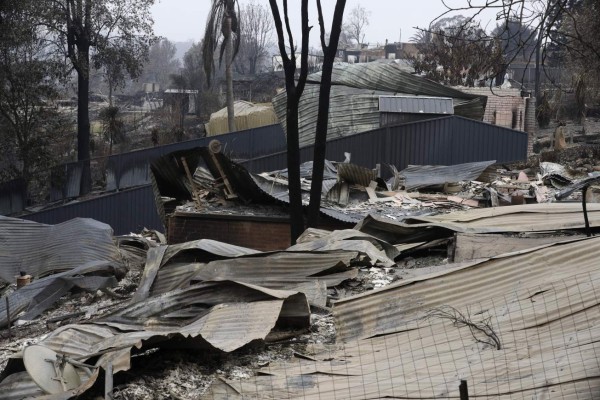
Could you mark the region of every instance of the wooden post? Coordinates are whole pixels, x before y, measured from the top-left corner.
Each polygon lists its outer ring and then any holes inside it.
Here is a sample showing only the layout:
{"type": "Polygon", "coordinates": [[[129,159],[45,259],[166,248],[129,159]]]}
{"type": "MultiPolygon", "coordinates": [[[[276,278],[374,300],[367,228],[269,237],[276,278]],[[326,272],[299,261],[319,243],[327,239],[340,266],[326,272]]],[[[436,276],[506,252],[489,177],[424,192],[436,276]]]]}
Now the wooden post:
{"type": "Polygon", "coordinates": [[[194,200],[199,211],[203,208],[201,203],[199,194],[194,181],[193,182],[193,177],[186,161],[185,157],[181,157],[181,161],[185,171],[191,187],[192,195],[192,199],[194,200]]]}
{"type": "Polygon", "coordinates": [[[588,186],[587,185],[582,188],[582,205],[584,217],[585,226],[585,230],[587,237],[591,237],[592,236],[591,232],[590,227],[587,211],[586,199],[587,195],[588,186]]]}
{"type": "Polygon", "coordinates": [[[465,380],[461,380],[461,382],[459,386],[460,398],[462,400],[468,400],[469,398],[467,383],[467,381],[465,380]]]}

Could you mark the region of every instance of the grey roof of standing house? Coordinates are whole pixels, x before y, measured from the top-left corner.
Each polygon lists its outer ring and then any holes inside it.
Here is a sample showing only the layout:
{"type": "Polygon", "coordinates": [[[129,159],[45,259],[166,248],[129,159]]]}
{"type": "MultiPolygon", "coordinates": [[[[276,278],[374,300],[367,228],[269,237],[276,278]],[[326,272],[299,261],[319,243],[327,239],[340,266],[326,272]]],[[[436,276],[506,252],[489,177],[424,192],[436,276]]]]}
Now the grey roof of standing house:
{"type": "Polygon", "coordinates": [[[454,114],[453,99],[444,97],[403,96],[379,96],[379,112],[401,113],[424,114],[443,114],[450,115],[454,114]]]}

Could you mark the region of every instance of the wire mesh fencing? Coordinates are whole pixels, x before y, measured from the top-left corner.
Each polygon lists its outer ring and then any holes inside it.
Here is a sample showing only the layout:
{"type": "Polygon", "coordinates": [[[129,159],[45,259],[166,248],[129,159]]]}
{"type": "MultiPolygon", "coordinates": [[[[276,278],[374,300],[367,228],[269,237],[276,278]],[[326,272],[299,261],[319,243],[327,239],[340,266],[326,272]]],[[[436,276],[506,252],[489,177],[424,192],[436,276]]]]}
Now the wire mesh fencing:
{"type": "MultiPolygon", "coordinates": [[[[313,399],[374,399],[387,398],[410,399],[457,398],[525,399],[566,398],[589,399],[600,398],[600,367],[599,363],[600,341],[600,273],[571,274],[566,270],[563,278],[545,283],[543,276],[537,286],[521,287],[517,284],[512,291],[465,306],[442,304],[427,306],[418,313],[382,322],[373,329],[357,328],[355,339],[334,343],[320,343],[309,335],[305,341],[297,340],[287,347],[291,356],[277,361],[266,359],[253,376],[223,378],[213,383],[205,398],[282,399],[300,398],[313,399]]],[[[333,316],[315,316],[321,323],[335,317],[335,306],[333,316]]],[[[457,287],[456,297],[460,297],[461,288],[457,287]]]]}

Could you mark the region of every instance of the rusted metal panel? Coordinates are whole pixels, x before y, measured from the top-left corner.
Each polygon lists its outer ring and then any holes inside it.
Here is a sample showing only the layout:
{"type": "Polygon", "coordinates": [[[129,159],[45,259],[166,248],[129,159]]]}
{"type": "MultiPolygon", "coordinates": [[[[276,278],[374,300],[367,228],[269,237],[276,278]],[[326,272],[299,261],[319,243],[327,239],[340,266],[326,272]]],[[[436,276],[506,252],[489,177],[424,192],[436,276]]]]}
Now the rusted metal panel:
{"type": "MultiPolygon", "coordinates": [[[[296,292],[267,289],[251,285],[228,281],[199,283],[184,289],[176,290],[132,304],[105,317],[95,323],[70,325],[56,331],[40,343],[56,351],[84,358],[99,352],[108,352],[98,360],[98,365],[102,365],[110,359],[110,352],[120,348],[129,348],[152,337],[154,342],[180,338],[180,339],[202,337],[213,350],[230,352],[256,339],[263,339],[278,324],[304,328],[308,326],[310,311],[305,296],[296,292]]],[[[115,365],[115,371],[129,369],[129,365],[115,365]]],[[[190,347],[197,346],[202,343],[189,342],[190,347]]]]}
{"type": "MultiPolygon", "coordinates": [[[[305,296],[299,292],[267,289],[257,286],[229,281],[199,283],[185,289],[177,290],[128,305],[93,323],[68,325],[58,328],[38,343],[60,354],[84,361],[98,358],[94,365],[105,368],[110,362],[115,373],[131,369],[131,354],[134,347],[144,349],[163,344],[175,343],[178,347],[208,350],[218,353],[234,351],[255,340],[264,340],[273,329],[307,329],[310,323],[310,309],[305,296]]],[[[2,384],[4,397],[13,398],[30,390],[29,376],[22,374],[23,364],[12,358],[10,367],[17,375],[7,377],[2,384]]],[[[76,390],[80,393],[90,388],[97,378],[97,370],[76,390]]],[[[78,393],[59,393],[56,398],[67,399],[78,393]]]]}
{"type": "MultiPolygon", "coordinates": [[[[370,337],[380,334],[392,332],[399,327],[422,316],[429,309],[445,305],[460,308],[476,302],[483,302],[509,294],[516,289],[534,287],[540,284],[540,279],[554,281],[572,276],[565,268],[567,264],[579,274],[590,272],[600,273],[596,261],[600,253],[599,238],[593,239],[576,239],[569,243],[550,244],[531,250],[526,250],[494,259],[469,261],[457,266],[449,265],[441,272],[400,282],[379,290],[352,297],[335,303],[334,308],[338,335],[341,340],[370,337]],[[527,272],[523,271],[523,266],[527,266],[527,272]]],[[[552,319],[550,314],[543,318],[552,319]]]]}
{"type": "Polygon", "coordinates": [[[348,265],[358,256],[358,252],[349,250],[315,252],[311,251],[289,251],[266,253],[214,241],[200,240],[181,244],[155,248],[150,250],[142,278],[137,291],[133,297],[133,301],[142,301],[152,295],[157,295],[175,289],[189,286],[191,282],[232,280],[254,284],[270,288],[291,290],[301,284],[322,281],[330,287],[356,275],[356,270],[348,265]]]}

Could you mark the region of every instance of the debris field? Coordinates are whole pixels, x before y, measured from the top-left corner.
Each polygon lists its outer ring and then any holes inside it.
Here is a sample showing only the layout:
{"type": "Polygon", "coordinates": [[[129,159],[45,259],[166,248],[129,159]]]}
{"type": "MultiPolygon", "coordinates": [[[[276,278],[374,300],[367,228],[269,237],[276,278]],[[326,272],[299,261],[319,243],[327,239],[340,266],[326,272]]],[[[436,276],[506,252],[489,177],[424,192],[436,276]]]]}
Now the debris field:
{"type": "MultiPolygon", "coordinates": [[[[493,160],[448,166],[413,165],[399,171],[394,166],[376,166],[372,169],[351,163],[351,154],[342,162],[327,161],[322,192],[321,218],[344,224],[342,229],[308,228],[292,247],[264,251],[206,238],[171,244],[161,232],[145,231],[113,237],[110,225],[81,217],[54,226],[0,216],[0,341],[0,392],[3,399],[39,398],[182,399],[263,399],[306,398],[323,399],[428,398],[459,397],[459,385],[466,380],[471,396],[507,398],[593,397],[600,389],[597,349],[600,336],[600,244],[594,235],[600,227],[599,176],[593,167],[575,170],[558,163],[538,160],[537,165],[499,165],[493,160]]],[[[170,154],[152,163],[157,201],[165,219],[178,213],[240,216],[285,215],[289,201],[286,170],[253,174],[221,152],[217,142],[208,147],[170,154]]],[[[301,167],[303,197],[307,205],[313,163],[301,167]]]]}

